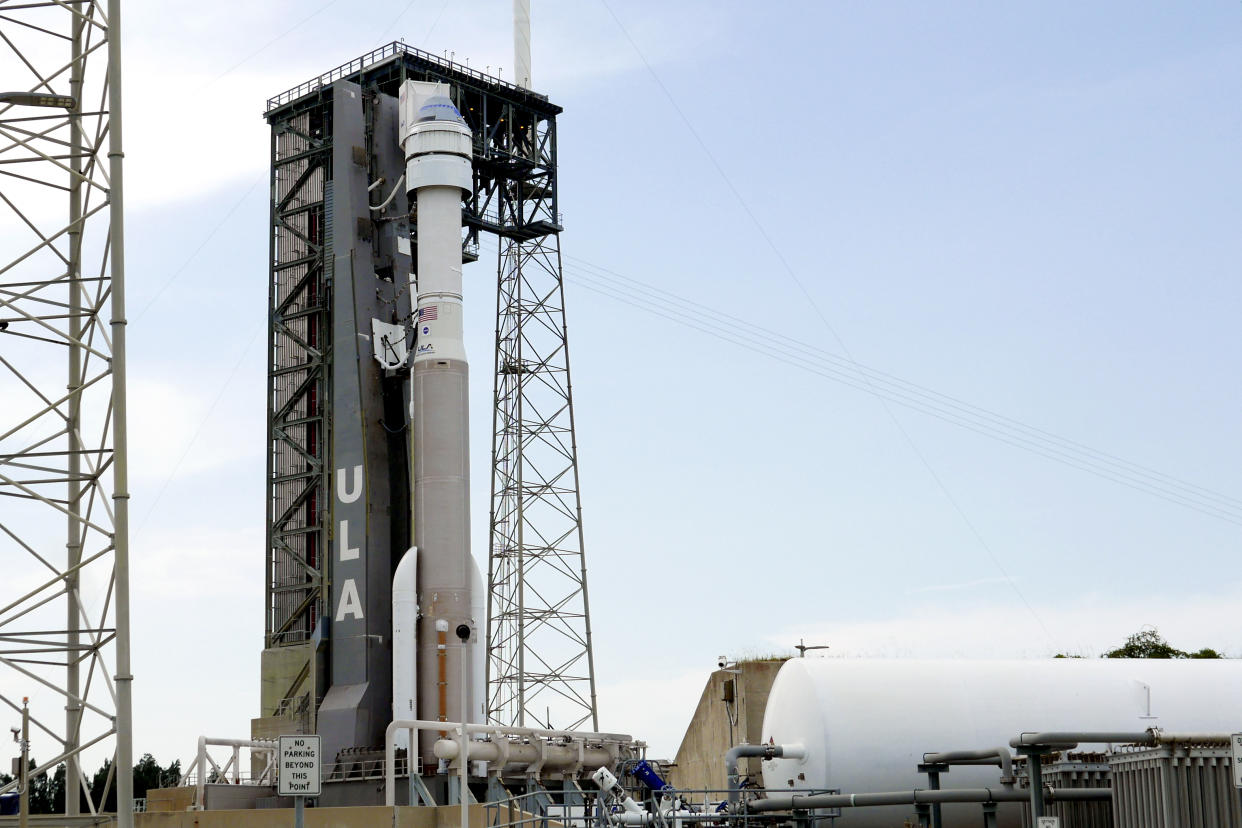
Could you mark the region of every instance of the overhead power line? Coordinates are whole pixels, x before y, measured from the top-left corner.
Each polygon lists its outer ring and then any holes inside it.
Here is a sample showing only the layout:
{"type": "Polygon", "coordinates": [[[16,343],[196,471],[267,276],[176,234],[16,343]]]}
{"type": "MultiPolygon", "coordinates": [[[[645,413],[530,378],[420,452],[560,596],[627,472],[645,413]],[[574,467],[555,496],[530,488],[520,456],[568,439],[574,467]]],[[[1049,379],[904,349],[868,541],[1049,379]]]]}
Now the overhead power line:
{"type": "Polygon", "coordinates": [[[870,367],[650,284],[573,256],[566,256],[566,273],[577,285],[597,294],[714,337],[751,352],[760,352],[778,361],[960,427],[970,431],[1231,523],[1242,525],[1242,500],[1220,493],[966,401],[870,367]],[[860,373],[869,380],[863,383],[860,373]]]}
{"type": "MultiPolygon", "coordinates": [[[[872,379],[861,371],[848,346],[798,275],[709,147],[615,12],[606,0],[600,0],[645,66],[652,78],[697,144],[699,148],[714,168],[760,236],[770,249],[789,279],[803,295],[808,305],[820,320],[864,385],[871,385],[872,379]]],[[[881,407],[933,481],[1001,575],[1005,577],[1012,589],[1050,641],[1051,634],[1041,618],[1014,579],[1010,577],[1005,565],[968,516],[947,485],[932,466],[924,453],[898,418],[883,395],[877,394],[881,407]]]]}

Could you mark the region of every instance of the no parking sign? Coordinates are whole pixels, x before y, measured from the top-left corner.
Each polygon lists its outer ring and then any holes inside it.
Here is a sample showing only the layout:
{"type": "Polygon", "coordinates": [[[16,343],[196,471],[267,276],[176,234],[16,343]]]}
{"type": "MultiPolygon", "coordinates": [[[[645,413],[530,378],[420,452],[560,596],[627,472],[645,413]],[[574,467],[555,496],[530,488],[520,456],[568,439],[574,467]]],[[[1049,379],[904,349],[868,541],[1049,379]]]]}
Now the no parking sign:
{"type": "Polygon", "coordinates": [[[282,796],[315,797],[320,796],[322,785],[320,768],[321,740],[318,735],[279,736],[278,749],[278,794],[282,796]]]}

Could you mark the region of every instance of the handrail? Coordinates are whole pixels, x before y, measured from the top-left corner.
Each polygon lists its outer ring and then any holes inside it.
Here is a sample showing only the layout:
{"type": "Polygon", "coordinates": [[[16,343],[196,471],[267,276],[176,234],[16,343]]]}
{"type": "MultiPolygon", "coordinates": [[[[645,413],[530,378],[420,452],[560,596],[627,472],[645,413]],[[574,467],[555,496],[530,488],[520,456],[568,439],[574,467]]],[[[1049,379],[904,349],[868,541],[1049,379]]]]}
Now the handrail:
{"type": "Polygon", "coordinates": [[[182,776],[182,784],[197,769],[194,806],[196,810],[203,810],[205,806],[205,788],[207,781],[207,767],[209,763],[216,774],[227,782],[229,771],[232,770],[233,784],[239,784],[241,779],[240,749],[244,747],[249,748],[252,754],[257,751],[269,754],[261,779],[268,776],[275,769],[275,757],[278,747],[277,739],[230,739],[199,736],[195,759],[182,776]],[[219,766],[206,751],[207,745],[228,747],[232,749],[230,758],[223,767],[219,766]]]}
{"type": "Polygon", "coordinates": [[[500,87],[524,97],[530,96],[547,102],[547,97],[534,92],[519,85],[491,76],[463,64],[437,56],[399,41],[394,41],[347,62],[301,84],[277,95],[267,101],[265,113],[288,103],[342,78],[376,64],[388,58],[408,54],[432,63],[453,72],[465,75],[487,84],[500,87]]]}

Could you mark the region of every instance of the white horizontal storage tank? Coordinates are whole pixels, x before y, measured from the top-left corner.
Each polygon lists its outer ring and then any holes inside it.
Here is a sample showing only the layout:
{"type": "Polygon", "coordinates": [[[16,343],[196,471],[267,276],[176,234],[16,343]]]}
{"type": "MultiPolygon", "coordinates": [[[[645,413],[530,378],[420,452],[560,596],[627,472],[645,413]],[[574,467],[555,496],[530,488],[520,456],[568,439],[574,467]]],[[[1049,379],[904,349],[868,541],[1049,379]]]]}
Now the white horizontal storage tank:
{"type": "MultiPolygon", "coordinates": [[[[1004,747],[1021,732],[1064,731],[1140,732],[1155,726],[1170,732],[1242,732],[1242,660],[1153,660],[1065,659],[996,661],[796,658],[784,663],[775,680],[765,710],[762,741],[805,746],[805,758],[763,761],[763,785],[771,792],[792,788],[836,789],[845,794],[927,788],[927,776],[916,771],[924,753],[1004,747]]],[[[900,825],[913,807],[845,808],[837,825],[846,828],[900,825]]],[[[999,768],[990,766],[955,766],[940,778],[942,788],[999,787],[999,768]]],[[[979,805],[945,806],[946,828],[981,824],[979,805]]],[[[1001,805],[1001,825],[1016,825],[1021,805],[1001,805]]]]}

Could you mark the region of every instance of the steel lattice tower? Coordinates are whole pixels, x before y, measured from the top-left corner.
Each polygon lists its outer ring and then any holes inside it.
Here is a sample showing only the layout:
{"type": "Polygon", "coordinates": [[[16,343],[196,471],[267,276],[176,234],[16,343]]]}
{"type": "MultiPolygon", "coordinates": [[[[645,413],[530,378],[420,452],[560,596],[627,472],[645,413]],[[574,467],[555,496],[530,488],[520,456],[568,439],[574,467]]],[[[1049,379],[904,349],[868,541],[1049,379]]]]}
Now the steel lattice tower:
{"type": "Polygon", "coordinates": [[[104,752],[122,772],[108,778],[116,790],[120,827],[133,826],[127,485],[120,27],[120,0],[35,0],[4,6],[6,51],[0,53],[0,76],[6,84],[26,83],[24,91],[0,91],[0,200],[16,220],[5,221],[0,262],[0,492],[0,559],[7,563],[6,596],[0,599],[0,702],[17,712],[21,696],[39,694],[31,708],[31,726],[39,741],[37,774],[65,762],[68,786],[66,813],[77,814],[81,790],[92,813],[104,805],[93,801],[80,758],[84,751],[104,752]]]}
{"type": "MultiPolygon", "coordinates": [[[[528,718],[547,728],[575,729],[587,724],[598,730],[593,660],[561,256],[555,121],[550,119],[521,124],[512,146],[521,172],[502,208],[514,233],[503,234],[499,251],[489,568],[488,717],[502,724],[525,726],[528,718]]],[[[513,0],[515,78],[520,88],[531,88],[531,17],[529,0],[513,0]]]]}
{"type": "MultiPolygon", "coordinates": [[[[525,725],[532,720],[544,728],[574,729],[586,725],[598,730],[590,624],[559,234],[555,232],[528,240],[507,239],[500,248],[497,310],[489,592],[488,711],[491,720],[508,725],[525,725]]],[[[547,209],[537,189],[527,208],[536,213],[547,209]]]]}

